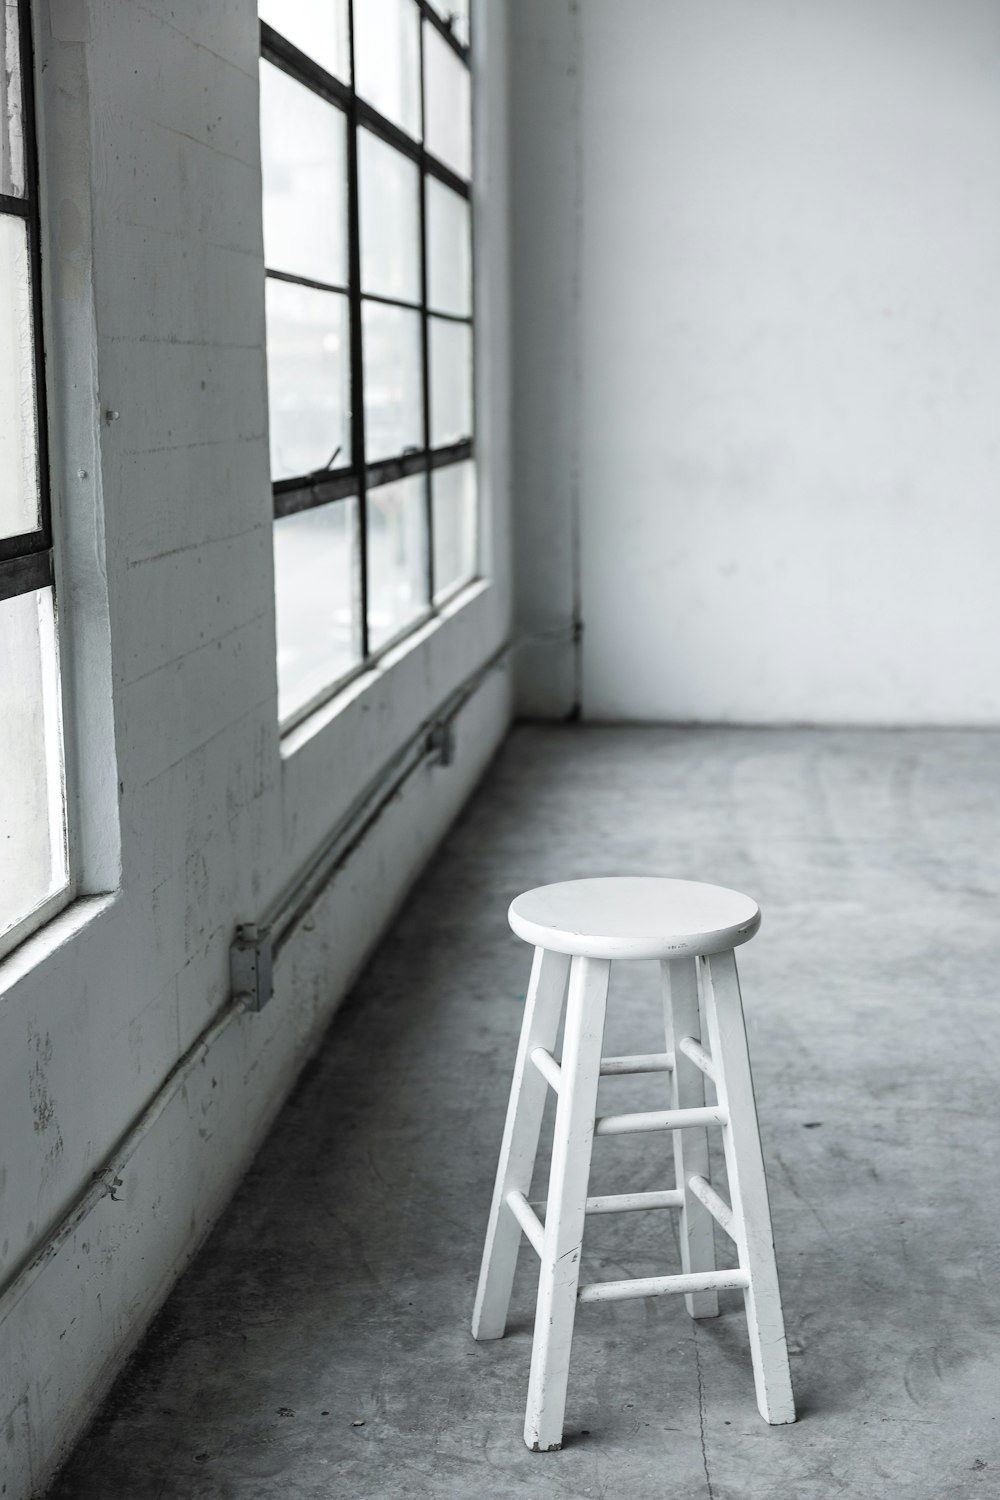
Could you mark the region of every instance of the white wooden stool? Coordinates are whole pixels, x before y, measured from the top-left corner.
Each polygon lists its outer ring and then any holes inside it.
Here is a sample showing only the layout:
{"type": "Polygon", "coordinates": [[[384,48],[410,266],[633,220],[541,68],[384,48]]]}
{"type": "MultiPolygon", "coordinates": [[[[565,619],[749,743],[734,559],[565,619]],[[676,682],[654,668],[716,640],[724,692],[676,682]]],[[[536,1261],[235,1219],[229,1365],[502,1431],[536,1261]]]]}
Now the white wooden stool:
{"type": "Polygon", "coordinates": [[[626,877],[572,881],[539,888],[519,896],[508,909],[512,930],[535,948],[471,1330],[480,1341],[503,1336],[521,1233],[526,1235],[541,1261],[524,1436],[529,1449],[543,1451],[561,1448],[576,1303],[683,1293],[688,1311],[695,1319],[718,1314],[718,1290],[739,1287],[744,1293],[758,1406],[767,1423],[784,1424],[795,1420],[765,1178],[734,948],[753,937],[760,924],[759,908],[749,897],[721,887],[665,878],[626,877]],[[683,1274],[579,1285],[581,1245],[586,1214],[679,1208],[683,1274]],[[661,961],[668,1049],[664,1053],[603,1058],[602,1048],[610,963],[627,958],[661,961]],[[677,1187],[664,1191],[587,1197],[593,1136],[672,1130],[677,1187]],[[671,1109],[594,1118],[601,1075],[671,1073],[671,1109]],[[528,1200],[547,1085],[558,1095],[544,1223],[528,1200]],[[721,1126],[732,1207],[724,1202],[709,1181],[708,1124],[721,1126]],[[716,1270],[712,1219],[736,1242],[738,1269],[716,1270]],[[561,1062],[552,1057],[569,980],[561,1062]],[[705,1077],[713,1082],[717,1103],[705,1104],[705,1077]],[[702,1045],[703,1014],[709,1050],[702,1045]]]}

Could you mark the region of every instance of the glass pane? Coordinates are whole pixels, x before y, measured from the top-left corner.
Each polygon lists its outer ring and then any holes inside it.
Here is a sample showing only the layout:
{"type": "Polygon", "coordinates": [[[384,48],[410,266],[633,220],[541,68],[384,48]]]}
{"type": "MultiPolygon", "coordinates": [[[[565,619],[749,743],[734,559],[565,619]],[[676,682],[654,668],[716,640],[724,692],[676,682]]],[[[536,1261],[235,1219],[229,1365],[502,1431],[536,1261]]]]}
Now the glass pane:
{"type": "Polygon", "coordinates": [[[425,83],[425,143],[428,150],[465,179],[471,178],[471,111],[469,70],[432,25],[424,24],[425,83]]]}
{"type": "Polygon", "coordinates": [[[0,0],[0,193],[23,197],[25,188],[18,6],[13,0],[0,0]]]}
{"type": "Polygon", "coordinates": [[[362,290],[366,292],[416,302],[420,301],[419,220],[419,172],[416,165],[363,128],[359,133],[359,170],[362,290]]]}
{"type": "Polygon", "coordinates": [[[354,31],[356,86],[358,93],[386,117],[416,139],[420,137],[419,11],[415,0],[358,0],[354,7],[354,31]]]}
{"type": "Polygon", "coordinates": [[[345,82],[349,82],[349,62],[347,0],[259,0],[258,11],[259,17],[325,69],[345,82]]]}
{"type": "Polygon", "coordinates": [[[275,520],[274,533],[279,719],[284,722],[344,674],[359,660],[360,624],[358,609],[357,502],[353,496],[275,520]]]}
{"type": "Polygon", "coordinates": [[[39,514],[31,293],[26,228],[22,219],[0,214],[0,536],[12,536],[38,528],[39,514]]]}
{"type": "Polygon", "coordinates": [[[451,591],[460,583],[474,576],[477,570],[477,529],[476,478],[474,461],[470,461],[434,470],[431,475],[432,493],[433,545],[435,600],[451,591]]]}
{"type": "Polygon", "coordinates": [[[344,286],[348,278],[347,235],[346,115],[267,61],[260,62],[261,115],[261,142],[265,263],[268,268],[344,286]]]}
{"type": "Polygon", "coordinates": [[[3,769],[4,792],[0,802],[0,872],[0,934],[6,932],[67,884],[62,747],[52,591],[46,588],[0,602],[0,697],[4,706],[0,718],[0,765],[3,769]]]}
{"type": "Polygon", "coordinates": [[[371,489],[367,495],[368,533],[368,608],[370,649],[377,649],[427,608],[426,481],[422,474],[371,489]]]}
{"type": "Polygon", "coordinates": [[[423,447],[423,391],[421,337],[421,318],[420,313],[366,301],[363,305],[363,345],[365,400],[365,440],[367,461],[371,462],[423,447]]]}
{"type": "Polygon", "coordinates": [[[431,309],[468,317],[472,312],[471,259],[471,217],[469,202],[433,177],[427,176],[428,300],[431,309]]]}
{"type": "Polygon", "coordinates": [[[472,372],[472,327],[467,324],[431,318],[429,324],[430,391],[431,395],[430,440],[432,447],[439,447],[471,437],[473,429],[472,372]]]}
{"type": "Polygon", "coordinates": [[[347,296],[269,279],[266,287],[267,351],[272,479],[304,476],[323,468],[343,466],[350,461],[349,364],[349,323],[347,296]]]}
{"type": "Polygon", "coordinates": [[[453,34],[462,44],[468,46],[470,37],[469,24],[469,0],[430,0],[432,7],[450,26],[453,34]]]}

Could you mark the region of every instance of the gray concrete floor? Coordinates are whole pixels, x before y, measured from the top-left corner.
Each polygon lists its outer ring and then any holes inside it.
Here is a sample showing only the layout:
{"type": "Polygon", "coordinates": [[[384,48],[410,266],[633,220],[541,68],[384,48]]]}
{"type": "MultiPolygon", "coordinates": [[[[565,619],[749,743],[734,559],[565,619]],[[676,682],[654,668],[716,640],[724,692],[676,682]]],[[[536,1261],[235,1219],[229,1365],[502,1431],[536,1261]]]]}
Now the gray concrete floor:
{"type": "MultiPolygon", "coordinates": [[[[1000,736],[985,732],[752,731],[519,727],[347,1003],[232,1205],[52,1494],[52,1500],[255,1500],[266,1497],[684,1500],[828,1500],[834,1496],[948,1500],[1000,1496],[1000,1191],[996,1168],[1000,928],[1000,736]],[[583,1307],[577,1320],[564,1451],[532,1456],[520,1438],[532,1326],[532,1255],[524,1248],[507,1339],[476,1346],[468,1322],[530,955],[505,927],[505,905],[519,890],[554,879],[628,871],[665,873],[735,885],[760,899],[765,924],[740,958],[800,1421],[770,1430],[756,1413],[740,1294],[725,1294],[720,1319],[693,1325],[678,1298],[583,1307]]],[[[590,1221],[584,1276],[650,1275],[679,1268],[670,1215],[645,1214],[590,1221]]],[[[655,968],[635,964],[615,971],[608,1047],[641,1052],[659,1046],[655,968]]],[[[633,1136],[595,1143],[594,1191],[670,1184],[665,1139],[633,1136]]],[[[607,1102],[657,1108],[663,1080],[616,1080],[607,1102]]]]}

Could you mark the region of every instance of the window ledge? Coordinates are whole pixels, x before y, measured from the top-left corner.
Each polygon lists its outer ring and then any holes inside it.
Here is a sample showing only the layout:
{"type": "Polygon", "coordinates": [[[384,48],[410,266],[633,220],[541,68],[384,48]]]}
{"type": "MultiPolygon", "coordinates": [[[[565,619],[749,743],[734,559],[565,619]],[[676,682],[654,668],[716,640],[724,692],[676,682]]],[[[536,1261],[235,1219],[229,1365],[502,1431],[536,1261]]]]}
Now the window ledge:
{"type": "Polygon", "coordinates": [[[283,731],[281,739],[281,759],[288,759],[325,730],[343,711],[373,690],[399,662],[431,640],[469,605],[491,589],[493,583],[487,578],[477,578],[437,607],[433,616],[386,650],[374,663],[339,688],[304,719],[283,731]]]}
{"type": "Polygon", "coordinates": [[[78,897],[52,917],[39,929],[27,937],[0,962],[0,1001],[4,1000],[16,986],[29,976],[61,948],[98,920],[116,904],[119,892],[78,897]]]}

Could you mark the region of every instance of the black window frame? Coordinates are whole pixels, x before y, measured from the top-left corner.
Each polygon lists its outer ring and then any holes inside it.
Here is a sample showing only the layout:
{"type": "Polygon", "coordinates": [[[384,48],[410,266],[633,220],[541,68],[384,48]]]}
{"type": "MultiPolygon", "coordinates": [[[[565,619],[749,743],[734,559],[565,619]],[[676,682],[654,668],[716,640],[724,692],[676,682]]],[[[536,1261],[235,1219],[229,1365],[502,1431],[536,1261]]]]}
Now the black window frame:
{"type": "Polygon", "coordinates": [[[26,225],[30,284],[33,355],[36,468],[38,492],[39,524],[33,529],[11,537],[0,537],[0,601],[46,588],[55,589],[51,517],[49,460],[42,306],[41,234],[34,78],[34,60],[30,0],[17,0],[19,78],[23,145],[24,195],[0,193],[0,214],[20,218],[26,225]]]}
{"type": "MultiPolygon", "coordinates": [[[[272,482],[275,520],[336,501],[355,498],[358,509],[358,566],[359,660],[291,714],[282,727],[286,732],[439,612],[442,605],[479,576],[479,568],[435,600],[432,471],[475,458],[476,395],[475,390],[475,303],[473,185],[425,147],[426,114],[425,26],[431,25],[470,73],[470,109],[473,91],[470,42],[465,44],[428,0],[408,0],[419,12],[420,140],[413,138],[355,91],[354,5],[358,0],[347,0],[349,83],[337,78],[266,22],[260,21],[260,57],[344,112],[346,121],[348,282],[347,287],[265,268],[265,278],[336,292],[347,297],[349,320],[349,395],[351,418],[351,459],[339,467],[272,482]],[[417,166],[419,175],[420,296],[417,302],[362,292],[359,189],[358,132],[363,127],[417,166]],[[420,313],[423,387],[422,446],[375,462],[365,462],[365,422],[362,311],[365,301],[420,313]],[[368,492],[391,481],[421,474],[425,475],[426,607],[390,638],[371,649],[368,614],[368,492]],[[428,305],[427,177],[435,178],[469,203],[471,300],[468,316],[441,312],[428,305]],[[472,332],[472,435],[467,439],[436,449],[430,446],[431,401],[429,357],[430,318],[464,324],[472,332]]],[[[479,551],[478,514],[475,540],[479,551]]]]}
{"type": "MultiPolygon", "coordinates": [[[[0,936],[0,961],[4,960],[76,898],[78,885],[71,817],[71,761],[65,726],[64,681],[59,658],[60,630],[52,517],[52,491],[45,347],[41,181],[38,145],[34,38],[31,0],[17,0],[11,12],[15,16],[23,173],[21,193],[0,193],[0,213],[25,224],[30,313],[33,432],[38,523],[30,530],[0,539],[0,604],[36,593],[49,595],[56,650],[53,708],[59,720],[51,726],[58,733],[58,819],[47,824],[50,842],[61,846],[61,879],[38,903],[24,910],[0,936]]],[[[50,796],[57,790],[47,775],[50,796]]],[[[43,707],[47,689],[41,685],[43,707]]]]}

